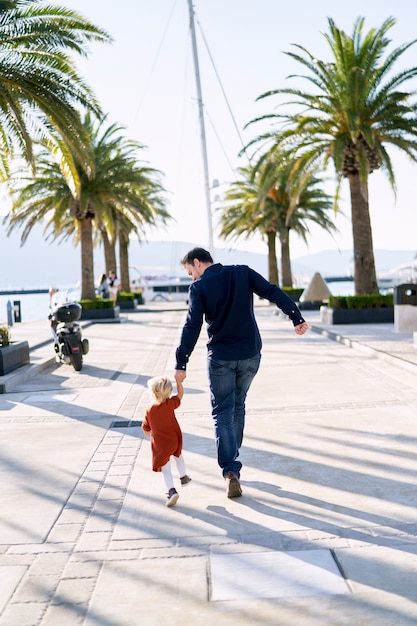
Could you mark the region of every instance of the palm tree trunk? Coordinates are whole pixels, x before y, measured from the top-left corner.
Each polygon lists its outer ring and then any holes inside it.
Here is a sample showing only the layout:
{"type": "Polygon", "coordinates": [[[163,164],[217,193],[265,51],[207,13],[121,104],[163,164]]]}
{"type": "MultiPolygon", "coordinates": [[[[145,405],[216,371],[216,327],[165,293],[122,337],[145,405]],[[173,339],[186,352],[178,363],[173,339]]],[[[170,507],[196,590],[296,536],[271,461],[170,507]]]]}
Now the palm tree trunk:
{"type": "Polygon", "coordinates": [[[279,286],[279,279],[278,266],[276,252],[276,231],[267,231],[268,255],[268,273],[269,281],[274,284],[279,286]]]}
{"type": "Polygon", "coordinates": [[[350,195],[351,195],[352,225],[354,256],[354,269],[355,295],[366,294],[374,294],[379,292],[376,275],[371,224],[370,218],[368,196],[368,188],[367,183],[361,183],[359,174],[349,175],[350,195]]]}
{"type": "Polygon", "coordinates": [[[281,244],[281,263],[282,287],[292,287],[292,273],[290,255],[289,239],[290,229],[286,228],[286,237],[280,240],[281,244]]]}
{"type": "Polygon", "coordinates": [[[113,269],[117,274],[117,266],[115,246],[115,241],[111,241],[108,235],[107,230],[103,229],[101,232],[102,234],[105,262],[105,268],[106,274],[113,269]]]}
{"type": "Polygon", "coordinates": [[[92,219],[88,217],[80,219],[80,233],[81,255],[81,299],[95,299],[96,295],[95,291],[94,276],[93,240],[93,236],[92,219]]]}
{"type": "Polygon", "coordinates": [[[130,287],[129,264],[128,250],[129,242],[129,237],[122,232],[119,235],[119,253],[120,269],[121,291],[129,292],[131,291],[130,287]]]}

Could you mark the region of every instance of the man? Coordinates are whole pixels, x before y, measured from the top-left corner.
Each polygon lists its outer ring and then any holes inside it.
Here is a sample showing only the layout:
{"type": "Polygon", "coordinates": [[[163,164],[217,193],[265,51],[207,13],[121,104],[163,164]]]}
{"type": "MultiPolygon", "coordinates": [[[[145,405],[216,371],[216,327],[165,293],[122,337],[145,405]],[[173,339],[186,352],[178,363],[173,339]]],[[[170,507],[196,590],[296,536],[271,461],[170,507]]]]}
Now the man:
{"type": "Polygon", "coordinates": [[[214,264],[210,253],[202,248],[194,248],[186,254],[181,263],[194,281],[189,290],[189,308],[180,343],[176,351],[176,364],[175,379],[182,384],[186,376],[186,366],[200,334],[204,316],[207,323],[208,341],[208,371],[218,462],[226,482],[226,493],[229,498],[241,497],[240,472],[242,464],[237,460],[243,437],[245,417],[245,402],[247,393],[260,364],[262,342],[253,309],[253,294],[273,302],[292,320],[297,334],[302,336],[309,328],[296,305],[284,292],[246,265],[224,266],[219,263],[214,264]]]}

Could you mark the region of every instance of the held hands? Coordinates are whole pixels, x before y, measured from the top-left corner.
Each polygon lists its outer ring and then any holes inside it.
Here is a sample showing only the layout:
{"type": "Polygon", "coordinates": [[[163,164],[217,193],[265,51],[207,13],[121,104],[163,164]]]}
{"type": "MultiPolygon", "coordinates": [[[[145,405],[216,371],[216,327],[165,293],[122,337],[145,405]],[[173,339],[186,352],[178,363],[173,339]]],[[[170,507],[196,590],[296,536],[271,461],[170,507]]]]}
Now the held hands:
{"type": "Polygon", "coordinates": [[[186,370],[175,370],[174,377],[177,383],[178,383],[182,384],[186,377],[186,370]]]}
{"type": "Polygon", "coordinates": [[[303,323],[296,325],[294,328],[296,334],[301,335],[305,334],[308,331],[309,327],[308,323],[307,322],[303,322],[303,323]]]}

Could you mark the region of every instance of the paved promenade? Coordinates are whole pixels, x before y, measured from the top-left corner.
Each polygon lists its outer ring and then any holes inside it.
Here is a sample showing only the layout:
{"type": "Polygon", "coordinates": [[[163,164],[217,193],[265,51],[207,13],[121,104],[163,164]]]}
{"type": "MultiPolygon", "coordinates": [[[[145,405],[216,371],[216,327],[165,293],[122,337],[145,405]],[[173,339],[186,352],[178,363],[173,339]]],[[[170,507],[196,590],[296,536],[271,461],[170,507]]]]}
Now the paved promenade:
{"type": "Polygon", "coordinates": [[[183,402],[177,413],[184,435],[184,455],[192,482],[182,489],[176,507],[166,508],[162,476],[151,471],[150,445],[139,427],[149,400],[146,382],[152,375],[173,374],[174,354],[186,310],[147,308],[123,316],[123,323],[91,324],[83,330],[91,345],[82,372],[54,363],[47,321],[14,325],[13,338],[29,340],[32,364],[0,380],[7,392],[0,396],[0,626],[252,626],[257,623],[267,626],[396,626],[417,624],[417,354],[411,334],[395,335],[392,324],[324,327],[315,312],[305,314],[314,329],[301,338],[295,335],[291,324],[268,305],[256,307],[264,345],[261,368],[249,393],[244,445],[241,452],[243,497],[233,500],[226,499],[224,482],[216,463],[205,364],[205,329],[191,358],[183,402]]]}

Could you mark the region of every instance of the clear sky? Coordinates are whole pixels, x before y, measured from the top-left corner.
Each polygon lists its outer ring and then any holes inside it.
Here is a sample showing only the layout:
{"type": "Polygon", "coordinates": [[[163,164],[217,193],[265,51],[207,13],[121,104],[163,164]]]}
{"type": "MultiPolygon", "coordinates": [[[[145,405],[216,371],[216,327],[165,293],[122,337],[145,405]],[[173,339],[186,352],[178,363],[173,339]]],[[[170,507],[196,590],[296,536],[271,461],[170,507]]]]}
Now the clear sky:
{"type": "MultiPolygon", "coordinates": [[[[75,9],[109,32],[115,40],[111,45],[92,45],[88,59],[77,61],[78,69],[94,90],[110,120],[126,127],[125,135],[148,146],[143,156],[153,166],[164,172],[164,184],[169,193],[169,210],[175,219],[165,231],[149,232],[148,240],[180,240],[208,245],[208,233],[198,112],[187,0],[60,0],[58,4],[75,9]]],[[[322,33],[328,31],[327,18],[332,17],[338,26],[350,34],[357,16],[366,17],[365,28],[379,27],[387,17],[394,16],[397,24],[390,30],[393,48],[417,38],[417,3],[410,0],[392,0],[336,2],[332,0],[300,1],[291,3],[274,0],[194,0],[197,38],[207,137],[210,180],[219,179],[221,189],[213,190],[212,201],[215,245],[236,247],[257,252],[266,252],[266,244],[257,239],[230,244],[219,241],[216,232],[216,196],[236,175],[236,168],[247,164],[246,158],[237,156],[243,144],[257,135],[261,128],[254,127],[244,130],[245,124],[262,114],[272,112],[277,101],[271,98],[256,103],[256,98],[265,91],[295,84],[286,76],[303,69],[284,54],[294,43],[303,45],[321,59],[329,58],[328,46],[322,33]]],[[[397,200],[381,173],[372,174],[370,182],[370,203],[375,249],[417,250],[417,206],[416,193],[417,167],[393,152],[398,189],[397,200]]],[[[351,249],[350,206],[347,183],[345,183],[342,205],[346,217],[337,216],[336,223],[341,232],[333,238],[313,229],[308,248],[294,234],[290,243],[293,258],[327,249],[351,249]]],[[[417,43],[404,57],[404,68],[417,64],[417,43]]],[[[417,89],[417,80],[408,86],[409,90],[417,89]]],[[[329,184],[327,189],[330,193],[335,187],[329,184]]]]}

